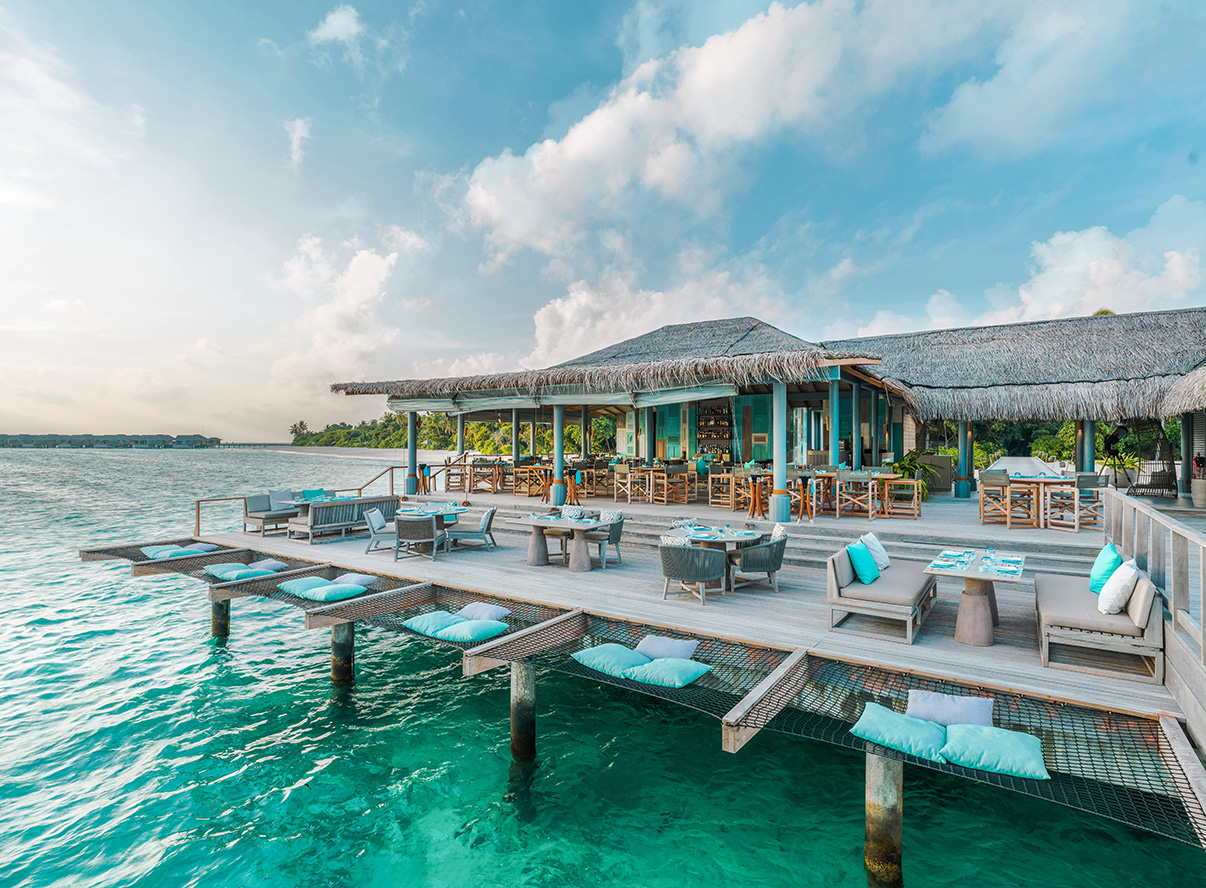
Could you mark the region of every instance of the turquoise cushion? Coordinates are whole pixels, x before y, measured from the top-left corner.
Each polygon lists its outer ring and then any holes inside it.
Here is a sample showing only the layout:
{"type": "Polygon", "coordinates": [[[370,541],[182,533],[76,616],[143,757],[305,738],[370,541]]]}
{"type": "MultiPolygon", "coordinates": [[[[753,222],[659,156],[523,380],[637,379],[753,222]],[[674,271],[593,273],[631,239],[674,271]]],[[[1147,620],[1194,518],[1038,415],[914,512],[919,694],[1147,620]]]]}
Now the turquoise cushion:
{"type": "Polygon", "coordinates": [[[205,572],[220,579],[225,579],[227,574],[231,574],[235,572],[248,569],[246,564],[241,563],[221,562],[223,563],[212,564],[204,567],[205,572]]]}
{"type": "Polygon", "coordinates": [[[177,544],[170,544],[168,545],[162,545],[141,547],[140,551],[148,557],[153,558],[168,557],[170,554],[182,551],[182,547],[177,544]]]}
{"type": "Polygon", "coordinates": [[[861,539],[846,547],[854,571],[860,581],[864,584],[871,584],[881,576],[880,571],[875,562],[874,558],[865,544],[861,539]]]}
{"type": "Polygon", "coordinates": [[[414,617],[403,622],[403,625],[412,630],[431,637],[436,637],[436,633],[457,623],[465,622],[463,618],[442,610],[438,610],[429,613],[414,617]]]}
{"type": "Polygon", "coordinates": [[[1109,578],[1121,564],[1123,560],[1112,543],[1108,543],[1102,549],[1098,555],[1091,569],[1089,587],[1091,592],[1099,593],[1109,578]]]}
{"type": "Polygon", "coordinates": [[[708,672],[712,667],[706,664],[688,659],[674,658],[658,658],[641,665],[626,669],[621,677],[631,680],[659,686],[679,688],[684,687],[708,672]]]}
{"type": "Polygon", "coordinates": [[[306,599],[323,602],[333,602],[357,596],[365,592],[365,587],[352,584],[337,584],[325,580],[323,585],[309,588],[300,593],[294,593],[306,599]]]}
{"type": "Polygon", "coordinates": [[[879,745],[932,761],[941,763],[945,761],[943,748],[950,729],[929,721],[909,717],[877,704],[868,701],[857,723],[850,730],[854,735],[879,745]]]}
{"type": "Polygon", "coordinates": [[[302,496],[304,500],[311,500],[323,496],[325,492],[321,489],[312,489],[308,490],[302,490],[302,496]]]}
{"type": "Polygon", "coordinates": [[[222,579],[227,582],[240,581],[273,574],[274,571],[266,569],[257,569],[244,566],[239,569],[228,572],[223,575],[222,579]]]}
{"type": "Polygon", "coordinates": [[[947,740],[940,752],[947,762],[971,768],[1019,777],[1045,780],[1051,778],[1044,765],[1041,740],[1029,734],[985,725],[955,724],[947,727],[947,740]]]}
{"type": "Polygon", "coordinates": [[[462,642],[477,642],[484,641],[497,636],[506,631],[508,627],[506,623],[498,620],[464,620],[457,623],[452,624],[434,633],[434,637],[445,641],[462,642]]]}
{"type": "Polygon", "coordinates": [[[301,597],[308,591],[331,583],[331,581],[321,577],[313,576],[308,576],[289,580],[278,585],[277,588],[287,593],[301,597]]]}
{"type": "Polygon", "coordinates": [[[167,547],[158,551],[151,555],[152,560],[158,560],[168,558],[199,554],[196,550],[191,550],[180,547],[167,547]]]}
{"type": "Polygon", "coordinates": [[[649,658],[617,643],[605,643],[605,644],[583,650],[572,654],[573,659],[587,667],[618,678],[627,670],[651,662],[649,658]]]}

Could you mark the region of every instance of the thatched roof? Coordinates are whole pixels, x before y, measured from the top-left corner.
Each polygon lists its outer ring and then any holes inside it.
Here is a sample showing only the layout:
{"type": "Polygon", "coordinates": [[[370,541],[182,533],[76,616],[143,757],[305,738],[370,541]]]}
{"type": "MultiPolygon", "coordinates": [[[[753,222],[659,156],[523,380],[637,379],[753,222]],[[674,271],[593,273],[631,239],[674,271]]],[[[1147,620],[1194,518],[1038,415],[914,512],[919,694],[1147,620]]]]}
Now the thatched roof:
{"type": "MultiPolygon", "coordinates": [[[[1025,420],[1101,419],[1119,421],[1136,417],[1154,417],[1178,412],[1180,408],[1165,399],[1185,375],[1206,363],[1206,308],[1060,319],[1012,324],[899,334],[822,342],[822,348],[837,351],[861,351],[881,355],[878,376],[906,385],[917,399],[919,416],[924,419],[1025,420]]],[[[1200,397],[1206,389],[1206,379],[1199,378],[1196,393],[1200,397]]]]}
{"type": "Polygon", "coordinates": [[[1180,379],[1170,388],[1162,403],[1162,415],[1166,417],[1174,417],[1182,413],[1206,409],[1206,366],[1201,366],[1180,379]]]}
{"type": "Polygon", "coordinates": [[[384,394],[397,397],[450,395],[466,392],[502,392],[535,395],[552,386],[572,386],[594,393],[652,390],[721,382],[744,386],[763,379],[804,380],[817,378],[822,367],[837,363],[876,362],[876,356],[866,351],[830,352],[753,318],[739,318],[667,326],[546,369],[445,378],[334,384],[330,390],[347,394],[384,394]]]}

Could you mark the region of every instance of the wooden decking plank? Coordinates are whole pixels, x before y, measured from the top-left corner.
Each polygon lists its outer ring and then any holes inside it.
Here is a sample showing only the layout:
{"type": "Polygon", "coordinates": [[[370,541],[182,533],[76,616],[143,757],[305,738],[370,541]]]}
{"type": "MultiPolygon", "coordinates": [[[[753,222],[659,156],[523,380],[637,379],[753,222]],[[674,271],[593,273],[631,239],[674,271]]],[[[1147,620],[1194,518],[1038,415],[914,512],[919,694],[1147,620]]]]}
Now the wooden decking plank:
{"type": "Polygon", "coordinates": [[[465,651],[463,657],[463,675],[468,677],[511,662],[509,658],[498,659],[505,649],[521,645],[532,653],[553,647],[558,643],[553,634],[560,638],[570,628],[569,624],[577,624],[572,628],[579,636],[585,633],[585,622],[584,611],[579,608],[540,623],[490,641],[465,651]]]}
{"type": "Polygon", "coordinates": [[[410,595],[423,588],[434,589],[432,583],[425,582],[408,585],[332,603],[326,606],[307,611],[305,615],[305,629],[313,629],[385,615],[396,612],[399,598],[410,595]],[[347,612],[354,607],[355,613],[354,617],[347,616],[347,612]]]}
{"type": "Polygon", "coordinates": [[[722,748],[727,752],[736,753],[762,728],[747,723],[756,710],[761,718],[772,716],[783,708],[789,700],[807,682],[807,649],[799,648],[790,655],[727,713],[722,719],[722,748]],[[770,712],[765,704],[772,692],[776,693],[774,712],[770,712]]]}

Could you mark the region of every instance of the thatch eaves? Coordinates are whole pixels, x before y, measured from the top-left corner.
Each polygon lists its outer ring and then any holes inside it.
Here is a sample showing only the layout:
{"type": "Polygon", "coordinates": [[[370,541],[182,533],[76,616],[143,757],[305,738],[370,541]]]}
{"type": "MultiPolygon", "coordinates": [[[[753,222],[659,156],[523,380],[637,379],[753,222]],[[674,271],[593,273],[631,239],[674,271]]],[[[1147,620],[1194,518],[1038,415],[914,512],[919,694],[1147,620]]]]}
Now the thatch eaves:
{"type": "Polygon", "coordinates": [[[1177,380],[1169,389],[1162,403],[1162,416],[1172,418],[1184,413],[1206,409],[1206,366],[1205,364],[1177,380]]]}

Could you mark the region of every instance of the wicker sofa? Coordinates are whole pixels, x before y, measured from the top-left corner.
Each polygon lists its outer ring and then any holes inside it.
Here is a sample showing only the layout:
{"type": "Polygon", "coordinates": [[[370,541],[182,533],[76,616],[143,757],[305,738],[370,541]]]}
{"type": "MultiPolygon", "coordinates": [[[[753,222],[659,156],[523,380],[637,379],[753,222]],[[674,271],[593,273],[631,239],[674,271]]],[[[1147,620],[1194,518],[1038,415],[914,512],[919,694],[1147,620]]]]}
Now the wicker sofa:
{"type": "Polygon", "coordinates": [[[386,520],[392,520],[397,512],[399,501],[398,496],[384,496],[364,497],[328,502],[317,502],[309,504],[304,513],[288,520],[287,538],[304,537],[313,544],[319,536],[333,536],[337,533],[341,539],[350,531],[359,532],[367,530],[366,512],[372,509],[379,509],[386,520]]]}
{"type": "Polygon", "coordinates": [[[912,644],[916,633],[931,612],[936,595],[936,577],[924,573],[924,564],[895,559],[872,584],[864,584],[857,579],[845,546],[827,559],[828,605],[831,629],[912,644]],[[886,633],[847,628],[841,624],[855,614],[904,623],[904,637],[886,633]]]}
{"type": "Polygon", "coordinates": [[[1091,664],[1050,662],[1051,644],[1072,646],[1131,655],[1140,658],[1147,670],[1147,676],[1126,675],[1159,684],[1164,682],[1163,604],[1159,592],[1146,573],[1140,572],[1139,580],[1125,609],[1120,614],[1101,614],[1097,609],[1098,596],[1088,589],[1088,578],[1041,574],[1035,576],[1036,612],[1040,641],[1041,662],[1045,666],[1116,676],[1119,672],[1091,664]]]}

